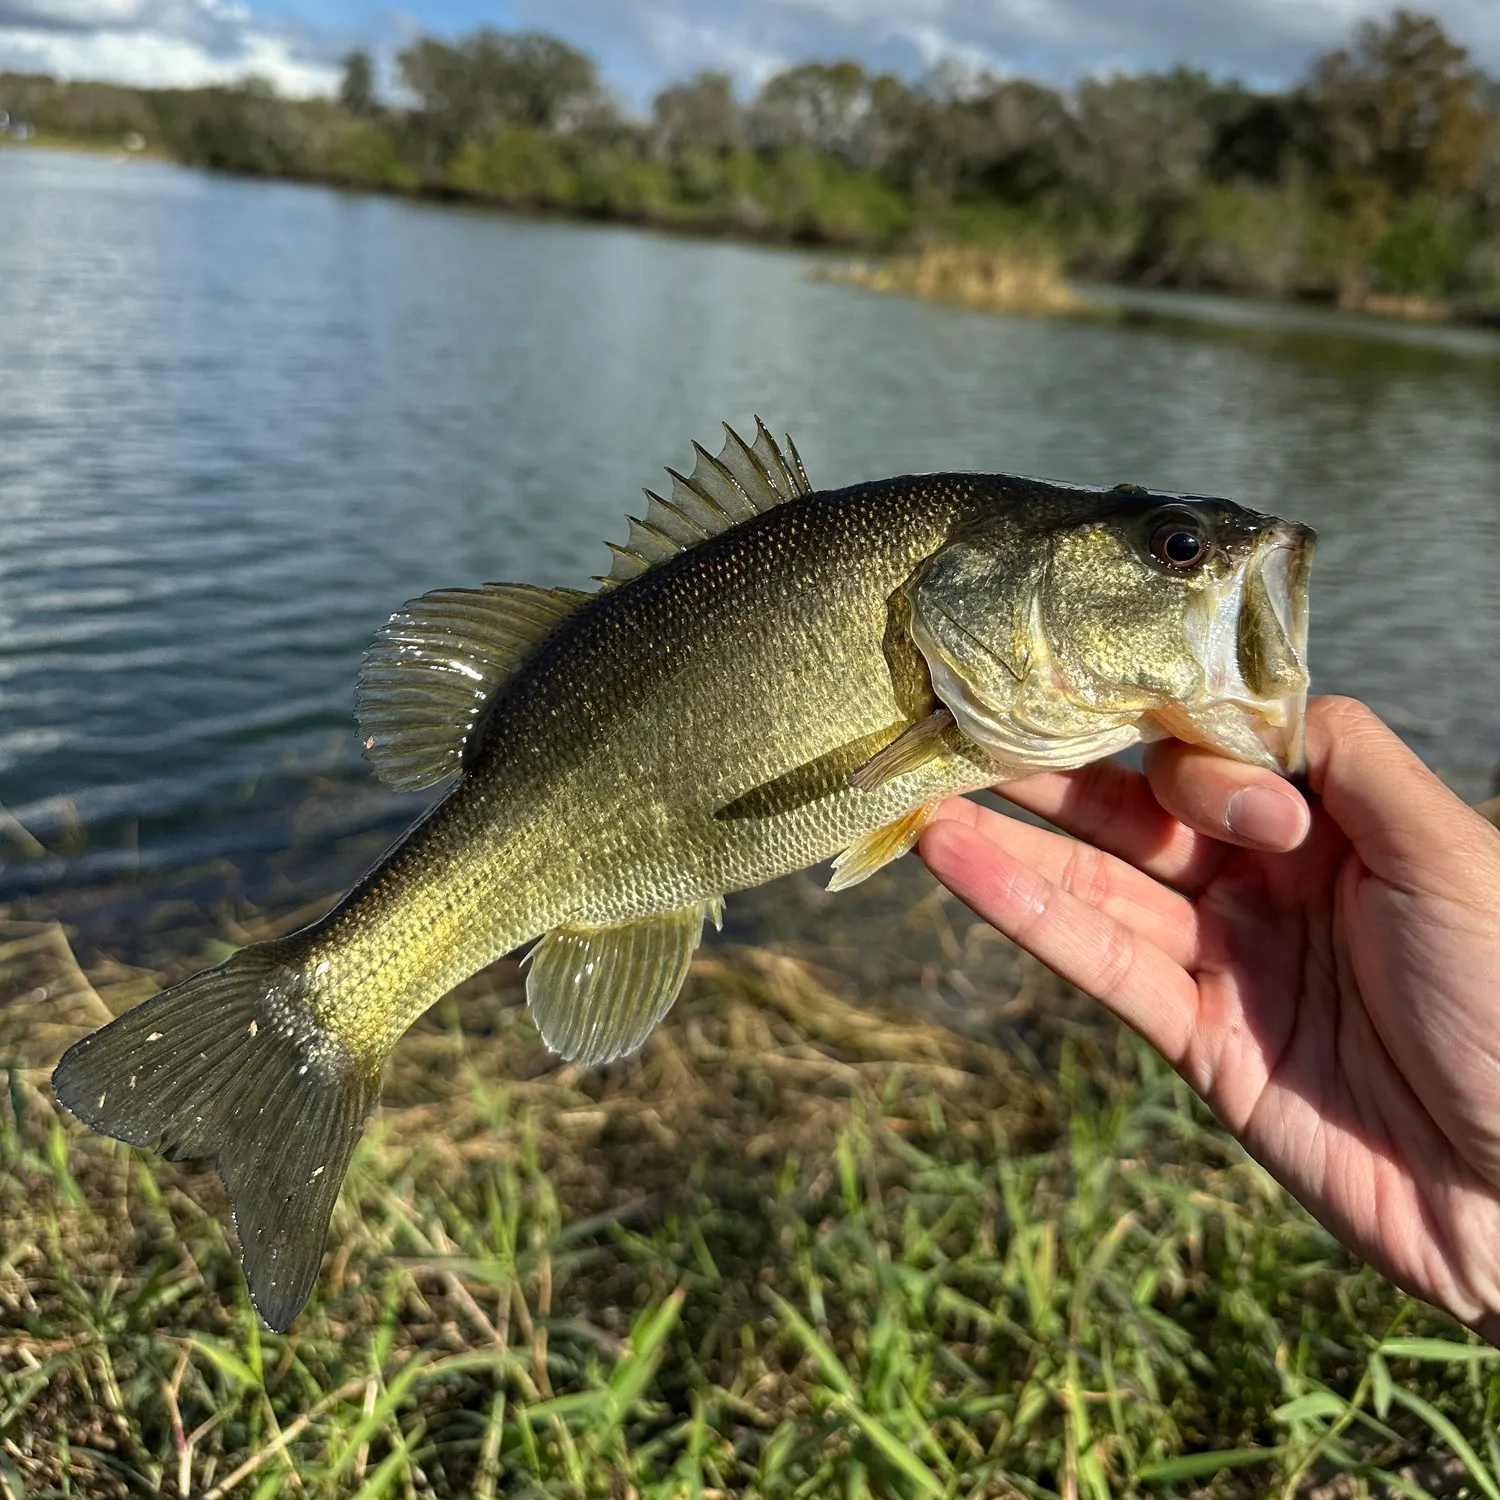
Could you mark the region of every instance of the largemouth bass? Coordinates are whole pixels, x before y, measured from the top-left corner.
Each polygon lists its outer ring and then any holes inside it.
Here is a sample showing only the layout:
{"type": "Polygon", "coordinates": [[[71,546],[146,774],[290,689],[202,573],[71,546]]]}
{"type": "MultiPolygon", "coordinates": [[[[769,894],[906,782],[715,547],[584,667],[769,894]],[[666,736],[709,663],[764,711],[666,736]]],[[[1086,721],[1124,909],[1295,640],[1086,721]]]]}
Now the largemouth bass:
{"type": "Polygon", "coordinates": [[[834,857],[833,888],[849,886],[910,849],[940,798],[1048,768],[1076,767],[1145,739],[1172,734],[1287,773],[1299,766],[1306,687],[1308,529],[1217,499],[962,473],[903,477],[832,491],[813,491],[791,439],[783,450],[758,421],[753,444],[734,435],[649,504],[597,593],[503,584],[439,590],[404,606],[378,634],[361,670],[357,701],[365,752],[388,783],[414,789],[453,778],[451,790],[327,916],[292,936],[256,945],[146,1001],[70,1049],[53,1075],[57,1098],[91,1128],[175,1158],[214,1157],[229,1195],[253,1302],[272,1328],[288,1328],[312,1290],[339,1188],[397,1038],[440,996],[486,964],[532,939],[525,981],[530,1011],[546,1043],[567,1058],[597,1064],[635,1051],[675,1001],[707,918],[718,920],[723,896],[834,857]]]}

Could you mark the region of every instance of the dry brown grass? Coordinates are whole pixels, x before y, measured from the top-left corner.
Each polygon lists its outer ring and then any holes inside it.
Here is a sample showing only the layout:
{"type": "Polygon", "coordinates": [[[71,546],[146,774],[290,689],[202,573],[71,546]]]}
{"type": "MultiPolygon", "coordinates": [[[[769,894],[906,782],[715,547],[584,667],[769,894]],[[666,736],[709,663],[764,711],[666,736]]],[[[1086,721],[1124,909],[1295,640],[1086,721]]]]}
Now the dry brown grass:
{"type": "MultiPolygon", "coordinates": [[[[287,1337],[260,1329],[244,1296],[217,1178],[204,1164],[162,1162],[85,1133],[52,1107],[46,1070],[82,1032],[194,965],[176,958],[159,974],[108,961],[82,970],[55,923],[0,923],[0,1049],[9,1080],[0,1104],[0,1492],[54,1495],[432,1496],[929,1495],[1096,1499],[1168,1484],[1240,1495],[1347,1475],[1378,1491],[1379,1475],[1453,1456],[1405,1394],[1469,1437],[1462,1482],[1500,1466],[1483,1437],[1500,1408],[1500,1372],[1488,1355],[1345,1259],[1216,1128],[1147,1050],[1108,1027],[1077,1025],[1076,999],[1046,972],[1021,960],[1001,995],[973,994],[976,1013],[1020,1018],[1029,1058],[945,1029],[810,962],[763,948],[714,948],[697,959],[684,998],[637,1059],[600,1071],[557,1065],[526,1019],[516,964],[495,964],[423,1018],[391,1060],[383,1105],[355,1159],[314,1301],[287,1337]],[[1381,1336],[1445,1334],[1423,1357],[1381,1336]],[[1398,1395],[1374,1418],[1380,1359],[1398,1395]]],[[[240,921],[246,937],[283,924],[240,921]]]]}
{"type": "Polygon", "coordinates": [[[830,278],[875,291],[907,295],[997,312],[1051,314],[1076,312],[1086,306],[1065,280],[1059,259],[1042,251],[972,246],[938,246],[885,263],[856,262],[830,273],[830,278]]]}

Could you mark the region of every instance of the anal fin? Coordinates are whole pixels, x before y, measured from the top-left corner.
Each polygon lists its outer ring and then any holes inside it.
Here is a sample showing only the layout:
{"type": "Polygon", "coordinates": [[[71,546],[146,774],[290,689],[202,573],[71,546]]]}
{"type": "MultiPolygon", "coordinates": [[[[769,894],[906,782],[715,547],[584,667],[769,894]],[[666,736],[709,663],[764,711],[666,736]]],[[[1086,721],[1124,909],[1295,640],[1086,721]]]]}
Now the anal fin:
{"type": "MultiPolygon", "coordinates": [[[[696,904],[628,923],[605,925],[564,924],[549,931],[529,953],[526,988],[531,1015],[546,1045],[570,1061],[590,1065],[608,1062],[636,1051],[675,1002],[702,934],[706,905],[696,904]]],[[[707,913],[718,923],[722,913],[722,901],[707,902],[707,913]]]]}
{"type": "Polygon", "coordinates": [[[850,775],[848,784],[857,791],[873,792],[900,776],[919,769],[933,759],[947,752],[946,735],[956,720],[948,709],[941,706],[925,718],[913,724],[850,775]]]}
{"type": "Polygon", "coordinates": [[[923,829],[931,819],[938,804],[934,801],[919,806],[892,822],[874,830],[858,840],[835,859],[827,889],[831,892],[841,891],[861,882],[885,865],[909,852],[915,845],[923,829]]]}

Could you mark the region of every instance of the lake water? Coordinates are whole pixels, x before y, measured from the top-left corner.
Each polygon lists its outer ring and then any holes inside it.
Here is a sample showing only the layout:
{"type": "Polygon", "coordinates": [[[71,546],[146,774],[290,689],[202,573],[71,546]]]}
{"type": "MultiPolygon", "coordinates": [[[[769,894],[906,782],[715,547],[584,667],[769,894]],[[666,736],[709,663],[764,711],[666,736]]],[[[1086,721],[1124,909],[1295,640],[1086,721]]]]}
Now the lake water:
{"type": "Polygon", "coordinates": [[[1487,795],[1500,753],[1500,337],[1205,300],[1114,294],[1128,309],[1113,321],[1001,319],[862,293],[811,279],[811,255],[489,214],[30,149],[0,151],[0,801],[27,831],[0,827],[0,895],[302,849],[305,879],[333,878],[342,838],[383,836],[421,803],[384,794],[358,757],[350,699],[362,647],[393,607],[431,587],[503,578],[582,586],[663,464],[688,465],[688,443],[758,413],[794,435],[817,485],[949,467],[1225,494],[1319,528],[1311,649],[1317,690],[1353,692],[1376,704],[1467,797],[1487,795]]]}

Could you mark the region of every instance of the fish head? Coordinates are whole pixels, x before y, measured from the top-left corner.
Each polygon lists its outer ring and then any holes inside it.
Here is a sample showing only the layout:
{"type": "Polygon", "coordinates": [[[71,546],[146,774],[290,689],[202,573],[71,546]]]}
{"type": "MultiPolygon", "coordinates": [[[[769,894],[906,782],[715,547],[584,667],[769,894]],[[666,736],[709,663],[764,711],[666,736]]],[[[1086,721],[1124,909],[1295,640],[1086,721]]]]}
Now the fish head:
{"type": "Polygon", "coordinates": [[[1019,772],[1080,765],[1140,741],[1170,735],[1288,775],[1302,769],[1307,673],[1308,579],[1316,535],[1308,528],[1219,499],[1105,490],[1060,516],[1002,516],[980,523],[936,553],[908,586],[913,638],[928,663],[935,694],[953,714],[961,730],[993,758],[1019,772]]]}

